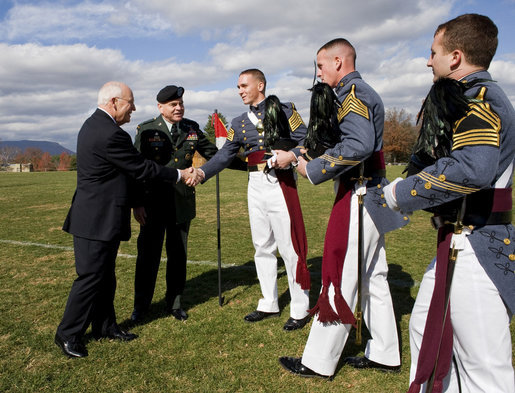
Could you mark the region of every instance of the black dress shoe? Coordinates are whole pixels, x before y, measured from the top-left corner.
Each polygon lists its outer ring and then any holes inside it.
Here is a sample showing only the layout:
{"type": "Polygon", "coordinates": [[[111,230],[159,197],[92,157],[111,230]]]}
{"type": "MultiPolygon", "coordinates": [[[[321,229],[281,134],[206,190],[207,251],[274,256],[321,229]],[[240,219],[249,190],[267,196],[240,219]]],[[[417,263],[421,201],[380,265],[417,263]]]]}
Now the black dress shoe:
{"type": "Polygon", "coordinates": [[[348,357],[344,359],[344,363],[358,369],[375,369],[379,370],[383,372],[391,372],[396,373],[400,372],[401,366],[389,366],[374,362],[365,357],[348,357]]]}
{"type": "Polygon", "coordinates": [[[278,317],[280,314],[280,312],[272,312],[272,313],[255,310],[249,314],[244,317],[244,320],[248,322],[255,322],[260,321],[264,319],[275,317],[278,317]]]}
{"type": "Polygon", "coordinates": [[[57,333],[54,340],[56,344],[60,347],[63,353],[67,356],[71,358],[80,358],[88,356],[88,353],[85,346],[81,342],[71,341],[66,341],[61,338],[57,333]]]}
{"type": "Polygon", "coordinates": [[[332,380],[334,376],[328,376],[317,373],[305,366],[301,362],[301,358],[286,357],[282,357],[278,359],[282,367],[293,374],[303,377],[310,378],[318,378],[328,380],[332,380]]]}
{"type": "Polygon", "coordinates": [[[182,308],[178,308],[176,309],[172,309],[170,310],[170,314],[176,319],[180,321],[184,321],[184,320],[188,319],[188,315],[182,308]]]}
{"type": "Polygon", "coordinates": [[[144,318],[146,313],[135,310],[133,310],[133,311],[130,318],[132,322],[136,323],[140,323],[144,318]]]}
{"type": "Polygon", "coordinates": [[[138,337],[136,334],[131,333],[127,331],[122,330],[117,326],[114,328],[112,328],[108,330],[105,334],[93,334],[95,338],[95,339],[99,340],[100,339],[105,338],[123,341],[129,341],[133,340],[138,337]]]}
{"type": "Polygon", "coordinates": [[[304,318],[300,319],[295,319],[290,317],[285,324],[283,328],[284,330],[289,331],[300,329],[304,327],[309,321],[311,318],[310,314],[304,318]]]}

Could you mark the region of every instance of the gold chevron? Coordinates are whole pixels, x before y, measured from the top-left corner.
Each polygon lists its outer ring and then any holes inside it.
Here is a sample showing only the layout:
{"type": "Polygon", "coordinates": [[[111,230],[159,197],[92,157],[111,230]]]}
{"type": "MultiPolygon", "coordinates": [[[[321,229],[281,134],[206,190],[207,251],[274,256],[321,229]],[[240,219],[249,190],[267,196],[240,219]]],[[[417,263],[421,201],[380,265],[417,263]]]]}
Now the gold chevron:
{"type": "Polygon", "coordinates": [[[369,121],[369,114],[367,106],[359,99],[356,97],[355,90],[355,85],[352,85],[351,90],[341,105],[338,110],[338,121],[341,122],[345,116],[352,112],[364,117],[369,121]]]}
{"type": "Polygon", "coordinates": [[[235,132],[233,128],[231,127],[227,132],[227,140],[232,141],[233,141],[235,132]]]}
{"type": "Polygon", "coordinates": [[[293,105],[292,104],[293,110],[292,116],[288,119],[292,132],[293,132],[300,126],[304,124],[302,119],[300,115],[295,109],[293,105]]]}
{"type": "MultiPolygon", "coordinates": [[[[469,105],[470,109],[467,113],[465,117],[456,122],[454,129],[452,151],[466,146],[473,145],[488,145],[498,147],[500,146],[500,141],[501,119],[492,109],[489,103],[482,102],[476,102],[469,105]],[[482,126],[479,128],[473,129],[460,132],[459,128],[465,120],[475,117],[472,121],[482,126]]],[[[483,99],[486,91],[486,87],[482,87],[476,98],[479,100],[483,99]]]]}

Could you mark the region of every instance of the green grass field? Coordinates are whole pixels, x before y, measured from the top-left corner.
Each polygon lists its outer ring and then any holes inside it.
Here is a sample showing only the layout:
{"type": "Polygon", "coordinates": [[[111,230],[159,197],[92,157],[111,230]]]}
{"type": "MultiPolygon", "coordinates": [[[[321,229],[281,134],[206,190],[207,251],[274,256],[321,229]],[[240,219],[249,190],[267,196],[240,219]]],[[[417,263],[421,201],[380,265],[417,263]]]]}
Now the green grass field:
{"type": "MultiPolygon", "coordinates": [[[[343,392],[403,392],[408,389],[409,364],[408,320],[422,274],[434,254],[436,233],[429,225],[429,213],[415,212],[409,225],[387,235],[387,254],[390,270],[389,280],[401,335],[403,365],[401,374],[385,374],[375,371],[357,371],[346,366],[341,367],[331,382],[294,377],[283,370],[277,361],[280,356],[301,356],[309,331],[309,325],[300,331],[286,332],[281,329],[289,314],[289,299],[286,274],[281,268],[278,281],[282,316],[250,325],[242,317],[254,309],[261,294],[254,267],[246,200],[246,173],[225,170],[220,176],[222,228],[223,293],[225,300],[223,307],[218,306],[215,179],[197,188],[197,217],[192,224],[189,243],[188,279],[183,303],[191,318],[181,323],[164,313],[164,268],[160,271],[151,315],[143,324],[132,327],[129,320],[133,299],[133,283],[138,227],[133,220],[133,238],[121,245],[117,265],[118,284],[115,302],[118,322],[139,335],[138,339],[128,343],[96,341],[87,332],[86,339],[89,356],[83,359],[66,359],[52,340],[62,315],[70,287],[75,276],[71,236],[61,230],[75,187],[76,172],[26,173],[0,173],[0,392],[343,392]]],[[[313,305],[319,291],[321,259],[325,229],[334,197],[331,183],[315,186],[300,178],[299,193],[304,214],[309,246],[308,264],[312,273],[313,288],[311,298],[313,305]]],[[[357,346],[349,339],[343,356],[361,355],[365,345],[357,346]]],[[[388,176],[391,180],[400,174],[402,167],[389,167],[388,176]]]]}

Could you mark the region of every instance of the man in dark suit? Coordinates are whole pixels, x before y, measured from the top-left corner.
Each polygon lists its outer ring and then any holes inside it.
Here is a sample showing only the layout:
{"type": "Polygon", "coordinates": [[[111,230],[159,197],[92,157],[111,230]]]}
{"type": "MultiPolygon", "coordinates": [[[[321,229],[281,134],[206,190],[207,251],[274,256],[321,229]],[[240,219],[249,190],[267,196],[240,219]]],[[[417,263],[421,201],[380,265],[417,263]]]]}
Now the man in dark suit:
{"type": "Polygon", "coordinates": [[[55,342],[68,357],[85,357],[88,353],[81,339],[91,322],[93,336],[98,339],[107,338],[127,341],[137,338],[135,334],[121,330],[116,321],[114,306],[114,299],[116,286],[115,269],[115,261],[120,241],[130,239],[130,216],[131,202],[130,181],[157,178],[176,183],[180,178],[185,181],[188,175],[185,171],[163,167],[150,160],[145,160],[134,147],[130,136],[119,126],[130,121],[131,112],[135,110],[133,93],[127,85],[119,82],[108,82],[100,90],[98,96],[98,108],[83,125],[78,135],[77,148],[77,187],[63,229],[74,236],[75,265],[78,276],[72,286],[61,323],[56,330],[55,342]]]}
{"type": "MultiPolygon", "coordinates": [[[[166,297],[167,311],[180,321],[189,318],[181,305],[181,296],[184,290],[186,279],[187,245],[188,236],[191,220],[196,216],[195,188],[182,184],[173,185],[159,181],[148,181],[145,185],[144,206],[134,208],[134,216],[141,225],[138,240],[138,255],[136,264],[134,309],[131,318],[134,322],[140,321],[149,308],[153,297],[160,261],[165,233],[166,237],[165,247],[167,256],[166,275],[166,297]]],[[[149,158],[155,159],[155,153],[145,145],[155,145],[159,134],[170,141],[172,152],[169,162],[161,162],[172,168],[183,169],[191,167],[195,151],[208,160],[217,153],[217,147],[207,139],[197,123],[184,117],[183,87],[169,85],[160,90],[157,96],[157,105],[161,115],[138,125],[135,141],[136,148],[143,153],[151,151],[149,158]]]]}

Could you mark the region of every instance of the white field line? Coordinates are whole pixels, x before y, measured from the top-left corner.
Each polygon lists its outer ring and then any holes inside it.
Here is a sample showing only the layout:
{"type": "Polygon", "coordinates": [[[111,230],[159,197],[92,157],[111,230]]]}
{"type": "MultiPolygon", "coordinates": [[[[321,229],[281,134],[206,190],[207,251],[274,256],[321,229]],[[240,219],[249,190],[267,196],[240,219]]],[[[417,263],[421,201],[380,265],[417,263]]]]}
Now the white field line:
{"type": "MultiPolygon", "coordinates": [[[[73,251],[73,247],[57,245],[37,243],[33,242],[0,239],[0,243],[23,246],[26,247],[37,247],[68,251],[73,251]]],[[[390,279],[388,283],[392,286],[401,287],[412,287],[410,286],[418,287],[421,283],[417,281],[413,282],[406,281],[404,280],[390,279]]],[[[188,260],[187,263],[194,265],[204,265],[216,267],[219,263],[211,261],[194,261],[188,260]]],[[[223,264],[222,262],[221,267],[224,268],[235,267],[244,269],[255,270],[255,266],[248,266],[233,264],[223,264]]],[[[132,259],[138,256],[131,254],[118,253],[117,257],[120,257],[132,259]]],[[[284,272],[285,268],[279,268],[278,273],[284,272]]],[[[314,276],[319,276],[319,272],[314,272],[314,276]]],[[[166,258],[162,257],[160,261],[166,261],[166,258]]]]}

